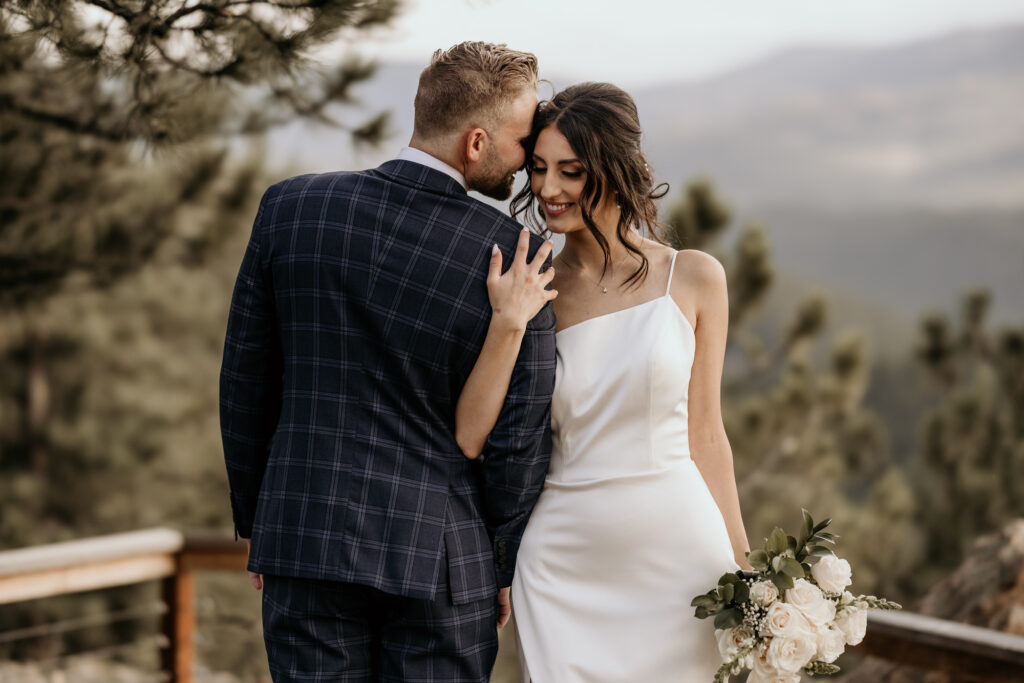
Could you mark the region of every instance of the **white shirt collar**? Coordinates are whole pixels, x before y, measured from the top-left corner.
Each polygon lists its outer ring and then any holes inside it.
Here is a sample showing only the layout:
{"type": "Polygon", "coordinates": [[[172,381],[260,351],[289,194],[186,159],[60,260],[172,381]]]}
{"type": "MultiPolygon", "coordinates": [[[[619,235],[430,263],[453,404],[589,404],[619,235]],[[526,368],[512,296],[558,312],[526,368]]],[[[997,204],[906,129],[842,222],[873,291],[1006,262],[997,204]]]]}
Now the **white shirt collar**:
{"type": "Polygon", "coordinates": [[[462,187],[468,191],[467,183],[463,174],[453,167],[431,155],[421,150],[410,147],[403,147],[396,158],[398,159],[420,164],[444,173],[456,180],[462,187]]]}

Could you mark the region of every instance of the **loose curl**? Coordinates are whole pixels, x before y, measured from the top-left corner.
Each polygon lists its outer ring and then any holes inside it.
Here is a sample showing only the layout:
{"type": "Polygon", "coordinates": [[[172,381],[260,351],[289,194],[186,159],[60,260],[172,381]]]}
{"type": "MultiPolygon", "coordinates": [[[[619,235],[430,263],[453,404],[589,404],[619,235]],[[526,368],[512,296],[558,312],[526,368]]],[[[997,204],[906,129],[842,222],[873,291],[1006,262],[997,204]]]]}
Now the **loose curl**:
{"type": "MultiPolygon", "coordinates": [[[[669,188],[666,182],[655,186],[652,172],[641,150],[642,133],[635,103],[627,93],[610,83],[585,82],[566,88],[538,106],[530,136],[524,143],[528,177],[532,177],[534,148],[541,131],[553,124],[565,137],[586,173],[580,204],[583,221],[602,249],[604,255],[603,278],[610,261],[610,246],[592,217],[607,192],[615,198],[621,212],[616,231],[620,243],[630,252],[638,256],[642,264],[622,284],[638,284],[646,279],[650,264],[642,251],[626,239],[630,228],[646,227],[649,235],[661,244],[665,243],[655,201],[666,195],[669,188]]],[[[511,201],[511,212],[514,218],[525,212],[526,223],[546,234],[550,234],[542,223],[542,212],[529,183],[511,201]],[[536,210],[528,211],[536,203],[536,210]]]]}

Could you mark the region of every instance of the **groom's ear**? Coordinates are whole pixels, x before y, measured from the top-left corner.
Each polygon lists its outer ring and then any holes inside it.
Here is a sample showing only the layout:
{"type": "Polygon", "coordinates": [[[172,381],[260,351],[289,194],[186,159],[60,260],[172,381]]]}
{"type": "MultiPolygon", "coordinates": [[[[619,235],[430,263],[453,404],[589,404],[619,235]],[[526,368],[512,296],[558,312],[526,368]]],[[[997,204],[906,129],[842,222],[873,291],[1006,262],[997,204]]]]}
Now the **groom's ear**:
{"type": "Polygon", "coordinates": [[[483,128],[477,127],[470,130],[466,138],[466,147],[465,152],[467,161],[474,163],[478,163],[481,159],[486,149],[489,139],[486,131],[483,128]]]}

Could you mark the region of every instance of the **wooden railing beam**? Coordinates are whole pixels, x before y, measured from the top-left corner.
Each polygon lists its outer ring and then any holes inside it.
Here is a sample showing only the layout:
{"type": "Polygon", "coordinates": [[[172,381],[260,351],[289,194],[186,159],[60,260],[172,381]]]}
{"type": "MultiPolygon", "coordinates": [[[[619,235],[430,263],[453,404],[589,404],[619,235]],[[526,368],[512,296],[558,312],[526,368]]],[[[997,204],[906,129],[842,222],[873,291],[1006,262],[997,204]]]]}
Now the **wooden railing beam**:
{"type": "MultiPolygon", "coordinates": [[[[246,545],[225,534],[207,532],[184,534],[172,529],[161,528],[18,550],[0,552],[0,604],[158,579],[162,580],[163,596],[167,609],[162,622],[167,646],[162,653],[163,671],[176,683],[192,683],[195,657],[196,612],[195,571],[216,570],[244,572],[247,558],[246,545]]],[[[956,680],[996,682],[1024,681],[1024,637],[904,612],[870,612],[866,640],[851,650],[899,664],[952,675],[956,680]]]]}
{"type": "Polygon", "coordinates": [[[913,613],[899,612],[869,612],[867,635],[863,642],[852,650],[898,664],[930,671],[938,671],[955,676],[956,680],[981,681],[988,683],[1019,683],[1024,680],[1024,637],[913,613]]]}
{"type": "Polygon", "coordinates": [[[195,658],[196,611],[195,576],[193,571],[184,567],[179,556],[175,574],[163,580],[163,598],[168,609],[163,618],[163,631],[168,645],[162,650],[162,671],[170,674],[172,683],[192,683],[195,658]]]}

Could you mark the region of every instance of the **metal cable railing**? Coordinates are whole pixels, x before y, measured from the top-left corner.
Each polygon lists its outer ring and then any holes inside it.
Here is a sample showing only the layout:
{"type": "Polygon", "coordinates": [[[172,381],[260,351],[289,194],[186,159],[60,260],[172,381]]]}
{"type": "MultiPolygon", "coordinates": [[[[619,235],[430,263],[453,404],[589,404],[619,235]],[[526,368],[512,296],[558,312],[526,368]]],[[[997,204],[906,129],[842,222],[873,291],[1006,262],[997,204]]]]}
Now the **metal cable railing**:
{"type": "Polygon", "coordinates": [[[66,619],[51,623],[0,632],[0,645],[33,638],[52,637],[88,628],[132,621],[154,616],[161,616],[167,613],[166,605],[162,602],[152,602],[145,605],[117,611],[113,611],[70,619],[66,619]]]}
{"type": "MultiPolygon", "coordinates": [[[[101,615],[90,615],[0,633],[0,644],[43,635],[61,634],[102,624],[160,617],[162,632],[144,643],[161,649],[160,672],[154,679],[191,683],[204,672],[195,667],[197,616],[218,612],[217,601],[209,597],[197,604],[195,572],[225,570],[244,572],[246,560],[245,546],[222,533],[183,534],[173,529],[161,528],[0,553],[0,605],[109,587],[130,585],[157,580],[161,582],[163,600],[101,615]]],[[[867,638],[853,651],[899,664],[947,674],[957,681],[1024,682],[1024,638],[912,613],[870,613],[867,638]]],[[[249,617],[225,611],[217,616],[217,628],[252,632],[254,625],[249,617]]],[[[139,645],[136,641],[111,646],[110,652],[139,645]]]]}

